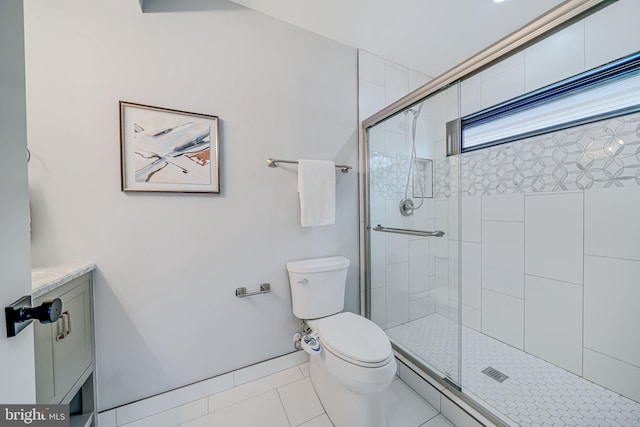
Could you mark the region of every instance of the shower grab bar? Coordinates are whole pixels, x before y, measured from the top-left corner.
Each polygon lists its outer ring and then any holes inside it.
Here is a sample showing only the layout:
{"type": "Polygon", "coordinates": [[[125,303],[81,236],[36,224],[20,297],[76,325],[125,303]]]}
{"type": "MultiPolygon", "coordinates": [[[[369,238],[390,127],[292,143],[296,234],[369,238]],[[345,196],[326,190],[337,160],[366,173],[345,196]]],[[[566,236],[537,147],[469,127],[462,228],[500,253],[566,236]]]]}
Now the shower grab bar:
{"type": "MultiPolygon", "coordinates": [[[[298,164],[298,161],[285,160],[279,159],[274,159],[271,158],[267,159],[267,166],[270,167],[274,168],[278,166],[278,162],[279,163],[298,164]]],[[[335,165],[335,167],[340,169],[342,173],[348,173],[351,168],[352,170],[352,167],[347,165],[335,165]]]]}
{"type": "Polygon", "coordinates": [[[373,230],[376,231],[390,233],[410,235],[426,237],[443,237],[445,233],[442,231],[427,231],[406,229],[402,229],[386,227],[382,226],[379,224],[375,227],[373,227],[373,230]]]}

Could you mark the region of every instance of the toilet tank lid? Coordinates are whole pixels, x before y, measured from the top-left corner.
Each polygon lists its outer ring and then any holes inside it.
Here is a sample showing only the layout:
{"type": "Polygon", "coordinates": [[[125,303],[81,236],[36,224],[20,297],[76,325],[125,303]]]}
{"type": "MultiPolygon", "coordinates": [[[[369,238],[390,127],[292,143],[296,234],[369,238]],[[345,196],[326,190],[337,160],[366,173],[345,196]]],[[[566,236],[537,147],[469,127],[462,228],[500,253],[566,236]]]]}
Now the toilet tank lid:
{"type": "Polygon", "coordinates": [[[339,270],[350,266],[350,259],[340,256],[334,256],[336,257],[331,257],[311,259],[289,262],[286,264],[288,272],[299,273],[310,273],[330,271],[339,270]]]}

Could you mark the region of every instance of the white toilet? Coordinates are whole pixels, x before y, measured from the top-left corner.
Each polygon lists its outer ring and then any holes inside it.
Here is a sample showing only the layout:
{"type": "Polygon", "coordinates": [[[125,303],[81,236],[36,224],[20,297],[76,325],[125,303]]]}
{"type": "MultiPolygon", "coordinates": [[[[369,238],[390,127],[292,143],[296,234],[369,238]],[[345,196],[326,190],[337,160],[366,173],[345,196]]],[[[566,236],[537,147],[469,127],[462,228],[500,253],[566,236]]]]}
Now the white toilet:
{"type": "Polygon", "coordinates": [[[350,261],[343,256],[287,262],[292,298],[293,315],[305,321],[320,343],[320,351],[311,355],[310,377],[327,414],[336,427],[387,427],[382,399],[383,392],[390,386],[396,373],[396,363],[388,337],[380,327],[364,317],[348,312],[343,313],[346,278],[350,261]]]}

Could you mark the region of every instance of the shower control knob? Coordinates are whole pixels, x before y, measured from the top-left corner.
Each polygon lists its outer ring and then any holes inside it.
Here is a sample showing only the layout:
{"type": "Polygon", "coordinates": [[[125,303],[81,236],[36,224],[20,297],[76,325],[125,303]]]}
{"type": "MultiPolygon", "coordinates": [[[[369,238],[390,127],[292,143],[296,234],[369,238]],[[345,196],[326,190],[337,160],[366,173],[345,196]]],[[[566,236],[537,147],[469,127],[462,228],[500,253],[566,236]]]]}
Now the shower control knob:
{"type": "Polygon", "coordinates": [[[62,302],[59,297],[54,299],[44,301],[39,307],[24,307],[19,310],[18,317],[19,321],[23,322],[32,319],[36,319],[44,324],[56,322],[60,317],[62,309],[62,302]]]}

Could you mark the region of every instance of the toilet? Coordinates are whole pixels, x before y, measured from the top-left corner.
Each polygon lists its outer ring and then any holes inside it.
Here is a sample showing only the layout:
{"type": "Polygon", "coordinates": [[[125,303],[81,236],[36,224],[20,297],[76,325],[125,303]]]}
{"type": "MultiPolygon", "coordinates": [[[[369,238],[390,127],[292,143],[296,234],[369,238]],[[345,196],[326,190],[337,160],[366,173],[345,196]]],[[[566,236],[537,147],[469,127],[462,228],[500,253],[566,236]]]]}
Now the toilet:
{"type": "Polygon", "coordinates": [[[308,327],[306,334],[316,338],[318,345],[315,350],[310,350],[310,377],[325,411],[336,427],[353,427],[358,426],[387,427],[382,399],[384,391],[391,385],[396,373],[396,363],[388,337],[382,329],[370,320],[349,312],[343,312],[346,278],[350,262],[346,257],[333,257],[287,262],[292,299],[292,307],[294,315],[305,322],[308,327]]]}

